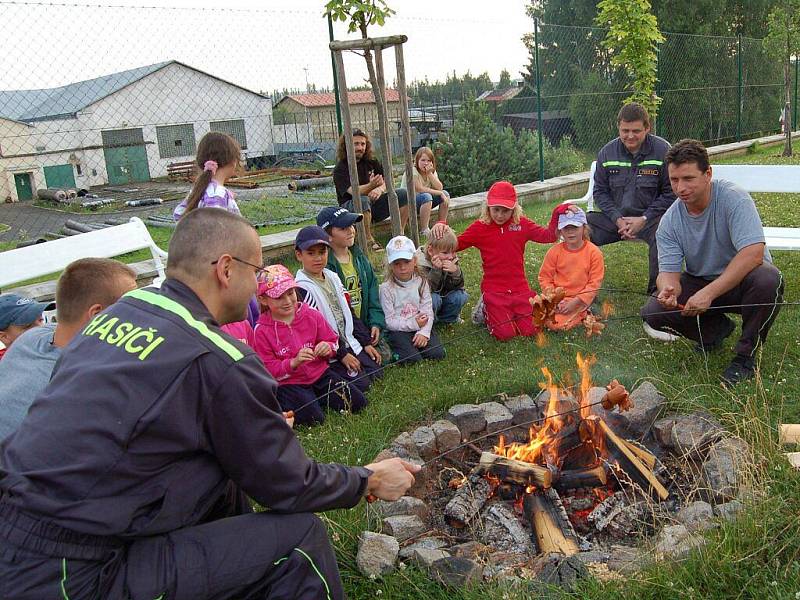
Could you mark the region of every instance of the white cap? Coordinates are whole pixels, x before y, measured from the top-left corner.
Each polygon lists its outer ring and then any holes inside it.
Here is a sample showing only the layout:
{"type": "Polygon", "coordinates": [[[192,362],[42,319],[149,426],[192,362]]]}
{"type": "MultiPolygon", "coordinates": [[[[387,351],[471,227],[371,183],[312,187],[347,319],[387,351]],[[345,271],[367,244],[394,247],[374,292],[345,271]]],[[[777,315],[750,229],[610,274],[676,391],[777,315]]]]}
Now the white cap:
{"type": "Polygon", "coordinates": [[[387,257],[388,263],[390,264],[399,259],[412,259],[416,251],[415,245],[412,240],[404,236],[396,236],[389,241],[386,247],[387,257]]]}
{"type": "Polygon", "coordinates": [[[563,214],[559,215],[557,227],[559,231],[569,225],[578,226],[587,225],[587,217],[583,210],[576,207],[578,212],[574,212],[569,211],[563,214]]]}

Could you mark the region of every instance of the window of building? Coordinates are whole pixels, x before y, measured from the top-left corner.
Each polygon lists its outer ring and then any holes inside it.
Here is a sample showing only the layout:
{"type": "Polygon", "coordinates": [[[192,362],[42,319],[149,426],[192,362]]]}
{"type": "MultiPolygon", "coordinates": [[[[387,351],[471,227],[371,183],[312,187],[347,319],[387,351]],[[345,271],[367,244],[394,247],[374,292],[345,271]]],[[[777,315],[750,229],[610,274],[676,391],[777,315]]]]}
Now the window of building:
{"type": "Polygon", "coordinates": [[[210,130],[225,133],[232,136],[239,144],[242,150],[247,149],[247,142],[244,121],[240,119],[238,120],[230,120],[210,122],[210,130]]]}
{"type": "Polygon", "coordinates": [[[169,158],[191,156],[195,155],[196,145],[193,124],[181,124],[179,125],[157,126],[156,130],[160,159],[169,158]]]}

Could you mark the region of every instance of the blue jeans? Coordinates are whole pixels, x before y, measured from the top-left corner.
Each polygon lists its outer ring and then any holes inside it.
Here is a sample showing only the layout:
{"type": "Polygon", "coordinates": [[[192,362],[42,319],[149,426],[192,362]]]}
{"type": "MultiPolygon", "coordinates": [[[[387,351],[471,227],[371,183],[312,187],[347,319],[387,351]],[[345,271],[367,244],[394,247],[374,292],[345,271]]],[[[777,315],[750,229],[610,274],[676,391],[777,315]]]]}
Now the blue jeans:
{"type": "Polygon", "coordinates": [[[459,289],[450,292],[444,296],[434,292],[431,294],[432,300],[432,304],[435,317],[435,322],[448,323],[453,323],[457,321],[461,310],[467,301],[468,295],[465,290],[459,289]]]}
{"type": "Polygon", "coordinates": [[[438,195],[434,196],[432,194],[425,192],[420,193],[416,193],[416,203],[418,212],[422,205],[428,203],[432,203],[432,209],[437,207],[441,204],[442,200],[442,195],[438,195]]]}

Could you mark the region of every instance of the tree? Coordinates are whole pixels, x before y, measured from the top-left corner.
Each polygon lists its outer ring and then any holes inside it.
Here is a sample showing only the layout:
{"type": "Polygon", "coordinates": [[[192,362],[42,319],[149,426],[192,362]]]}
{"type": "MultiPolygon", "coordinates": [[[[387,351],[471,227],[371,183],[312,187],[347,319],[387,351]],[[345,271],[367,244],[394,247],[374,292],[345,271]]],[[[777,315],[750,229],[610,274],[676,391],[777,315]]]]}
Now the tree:
{"type": "Polygon", "coordinates": [[[791,63],[793,54],[797,58],[800,54],[800,0],[781,0],[778,6],[774,7],[769,16],[768,23],[769,32],[763,43],[770,54],[783,63],[783,71],[785,99],[782,121],[785,134],[784,156],[792,156],[793,152],[792,147],[790,111],[791,106],[791,63]]]}
{"type": "Polygon", "coordinates": [[[512,86],[510,74],[507,69],[503,69],[500,74],[500,78],[498,84],[498,89],[506,89],[512,86]]]}
{"type": "Polygon", "coordinates": [[[657,72],[657,45],[665,40],[658,28],[658,21],[652,13],[649,0],[602,0],[597,4],[598,12],[595,22],[600,26],[608,27],[608,32],[601,45],[611,52],[611,64],[622,69],[631,77],[633,85],[633,94],[625,99],[625,103],[635,101],[643,104],[654,118],[661,100],[656,94],[657,72]]]}

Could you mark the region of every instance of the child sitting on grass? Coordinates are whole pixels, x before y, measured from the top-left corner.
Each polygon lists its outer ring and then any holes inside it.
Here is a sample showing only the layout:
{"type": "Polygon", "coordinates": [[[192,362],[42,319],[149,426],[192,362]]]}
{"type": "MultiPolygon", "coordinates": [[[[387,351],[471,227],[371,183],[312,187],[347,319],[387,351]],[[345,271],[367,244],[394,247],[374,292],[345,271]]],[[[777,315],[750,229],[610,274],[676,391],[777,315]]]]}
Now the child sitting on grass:
{"type": "Polygon", "coordinates": [[[387,335],[389,344],[401,363],[413,363],[426,358],[435,359],[444,358],[445,352],[436,333],[432,329],[434,317],[429,286],[426,280],[417,273],[414,242],[405,236],[398,236],[391,239],[386,247],[388,267],[385,281],[380,287],[380,296],[387,324],[387,335]]]}
{"type": "Polygon", "coordinates": [[[254,333],[254,347],[267,369],[278,382],[277,399],[283,411],[293,411],[296,423],[309,425],[323,422],[325,418],[322,406],[327,406],[336,410],[360,411],[368,402],[357,386],[349,386],[330,366],[328,361],[338,346],[338,337],[320,312],[298,301],[296,293],[296,282],[287,268],[282,265],[271,265],[259,276],[258,297],[263,309],[254,333]]]}
{"type": "Polygon", "coordinates": [[[381,362],[380,353],[371,345],[370,335],[364,324],[354,316],[348,303],[343,285],[336,273],[326,268],[330,243],[329,235],[319,226],[307,226],[299,231],[295,243],[295,254],[302,267],[296,274],[297,287],[301,288],[299,295],[300,300],[321,312],[332,329],[339,334],[339,346],[336,355],[336,362],[332,363],[332,369],[365,393],[373,379],[380,376],[379,366],[381,362]]]}
{"type": "Polygon", "coordinates": [[[441,237],[437,239],[430,235],[427,244],[419,248],[416,253],[417,265],[420,273],[428,282],[430,288],[435,322],[452,323],[461,322],[460,311],[468,299],[468,295],[464,288],[464,279],[456,252],[458,241],[454,231],[446,225],[442,232],[441,237]]]}
{"type": "Polygon", "coordinates": [[[575,212],[570,212],[560,215],[558,219],[558,230],[563,241],[553,246],[545,255],[538,277],[541,289],[563,287],[567,295],[558,305],[553,323],[545,323],[549,329],[558,330],[570,329],[581,324],[602,283],[604,275],[604,260],[602,251],[590,241],[590,233],[585,213],[579,208],[575,207],[575,212]]]}

